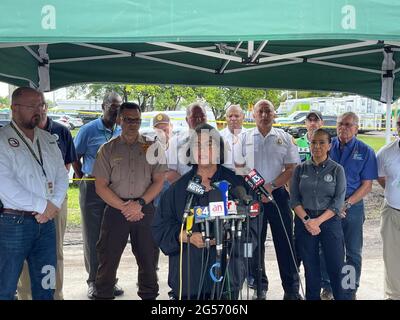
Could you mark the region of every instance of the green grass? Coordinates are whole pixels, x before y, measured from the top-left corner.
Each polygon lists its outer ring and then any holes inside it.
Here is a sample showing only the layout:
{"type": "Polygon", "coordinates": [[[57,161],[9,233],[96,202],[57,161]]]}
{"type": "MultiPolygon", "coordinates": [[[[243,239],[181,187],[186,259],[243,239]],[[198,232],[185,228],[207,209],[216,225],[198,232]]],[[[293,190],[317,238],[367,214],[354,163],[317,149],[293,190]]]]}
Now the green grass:
{"type": "Polygon", "coordinates": [[[81,224],[81,218],[79,202],[79,187],[73,184],[71,184],[68,190],[68,215],[67,222],[68,226],[76,226],[81,224]]]}
{"type": "MultiPolygon", "coordinates": [[[[374,136],[363,134],[359,134],[357,137],[362,141],[373,148],[375,152],[376,152],[382,147],[385,145],[385,137],[379,136],[374,136]]],[[[394,139],[393,137],[392,140],[394,139]]]]}
{"type": "Polygon", "coordinates": [[[70,131],[72,135],[73,139],[75,137],[79,130],[79,128],[76,128],[70,131]]]}

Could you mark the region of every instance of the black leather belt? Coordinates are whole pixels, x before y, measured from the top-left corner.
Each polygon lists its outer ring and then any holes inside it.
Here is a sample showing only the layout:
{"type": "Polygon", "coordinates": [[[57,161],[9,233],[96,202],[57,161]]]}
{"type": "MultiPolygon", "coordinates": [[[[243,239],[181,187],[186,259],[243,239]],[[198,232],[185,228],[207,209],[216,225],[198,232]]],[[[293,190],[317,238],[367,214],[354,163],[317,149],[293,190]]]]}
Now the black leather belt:
{"type": "Polygon", "coordinates": [[[3,208],[0,212],[6,214],[17,215],[27,217],[33,217],[38,213],[31,211],[26,211],[18,210],[7,208],[3,208]]]}

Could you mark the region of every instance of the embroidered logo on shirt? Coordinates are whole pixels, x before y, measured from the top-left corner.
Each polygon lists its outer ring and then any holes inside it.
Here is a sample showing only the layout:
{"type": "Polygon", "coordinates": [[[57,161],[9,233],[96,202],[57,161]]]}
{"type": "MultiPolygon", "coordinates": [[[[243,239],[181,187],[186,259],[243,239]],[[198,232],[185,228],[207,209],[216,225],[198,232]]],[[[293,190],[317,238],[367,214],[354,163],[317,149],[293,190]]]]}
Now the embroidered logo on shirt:
{"type": "Polygon", "coordinates": [[[324,177],[324,181],[329,183],[333,181],[333,176],[330,174],[326,174],[324,177]]]}
{"type": "Polygon", "coordinates": [[[283,141],[280,137],[279,139],[278,137],[277,142],[278,145],[282,145],[283,143],[283,141]]]}
{"type": "Polygon", "coordinates": [[[19,147],[20,144],[18,140],[14,138],[9,138],[8,141],[9,145],[13,147],[19,147]]]}
{"type": "Polygon", "coordinates": [[[353,158],[353,160],[362,160],[360,161],[364,160],[363,157],[364,156],[360,153],[354,153],[353,158]]]}

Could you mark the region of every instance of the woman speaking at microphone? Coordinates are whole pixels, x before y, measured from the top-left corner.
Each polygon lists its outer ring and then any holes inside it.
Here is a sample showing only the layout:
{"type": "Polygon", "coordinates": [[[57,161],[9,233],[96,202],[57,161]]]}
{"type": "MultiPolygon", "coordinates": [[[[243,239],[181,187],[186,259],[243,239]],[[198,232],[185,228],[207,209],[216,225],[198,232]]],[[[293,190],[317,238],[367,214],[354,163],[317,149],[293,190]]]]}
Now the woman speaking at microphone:
{"type": "MultiPolygon", "coordinates": [[[[170,296],[174,299],[211,299],[214,283],[209,271],[216,260],[216,253],[212,222],[209,223],[211,234],[211,245],[208,260],[205,256],[205,242],[201,233],[201,224],[190,222],[190,215],[185,229],[181,227],[185,222],[183,216],[190,194],[187,190],[188,184],[192,182],[195,176],[199,176],[204,190],[203,194],[194,196],[190,207],[200,206],[204,208],[209,206],[210,200],[209,196],[212,192],[212,183],[227,180],[234,187],[245,184],[243,178],[223,166],[224,160],[224,142],[216,129],[207,124],[201,124],[191,133],[188,154],[189,162],[192,166],[191,170],[184,175],[163,194],[153,222],[152,229],[153,236],[163,253],[169,256],[169,267],[168,284],[172,290],[170,296]],[[188,234],[191,234],[190,239],[189,257],[187,259],[188,241],[188,234]]],[[[225,281],[222,290],[226,293],[222,298],[226,299],[230,298],[237,299],[237,291],[241,284],[239,279],[243,279],[243,267],[239,265],[239,260],[234,258],[230,263],[229,270],[234,269],[236,274],[229,274],[229,280],[225,281]]],[[[214,300],[220,298],[214,296],[214,300]]]]}
{"type": "Polygon", "coordinates": [[[306,289],[306,300],[320,300],[321,281],[320,260],[320,245],[324,254],[335,300],[345,299],[344,290],[342,286],[342,269],[344,265],[344,237],[341,224],[340,211],[344,204],[346,185],[345,173],[343,167],[332,160],[328,156],[331,145],[331,138],[329,133],[321,128],[313,133],[310,143],[312,158],[304,162],[295,169],[291,185],[291,205],[296,214],[295,225],[295,237],[305,269],[306,289]]]}

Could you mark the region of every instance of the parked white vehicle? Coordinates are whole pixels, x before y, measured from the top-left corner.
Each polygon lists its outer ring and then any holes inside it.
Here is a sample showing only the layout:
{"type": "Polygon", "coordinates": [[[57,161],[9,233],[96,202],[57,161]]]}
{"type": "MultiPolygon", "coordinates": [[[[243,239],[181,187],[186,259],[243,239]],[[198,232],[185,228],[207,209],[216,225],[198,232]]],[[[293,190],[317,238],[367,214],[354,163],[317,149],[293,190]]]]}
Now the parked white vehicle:
{"type": "Polygon", "coordinates": [[[83,126],[83,120],[77,117],[70,116],[70,115],[65,114],[61,117],[64,118],[68,121],[70,125],[72,130],[76,128],[81,128],[79,127],[83,126]]]}
{"type": "Polygon", "coordinates": [[[70,130],[71,130],[71,126],[68,120],[62,117],[62,115],[50,114],[48,114],[48,117],[52,119],[54,121],[63,125],[69,129],[70,130]]]}
{"type": "MultiPolygon", "coordinates": [[[[155,136],[155,132],[153,128],[153,120],[154,116],[161,112],[167,114],[170,118],[173,125],[173,134],[184,131],[188,130],[188,125],[186,121],[186,111],[153,111],[151,112],[143,112],[141,116],[142,117],[142,121],[140,129],[140,133],[143,135],[148,136],[152,138],[155,136]]],[[[214,115],[211,111],[207,111],[207,123],[216,128],[217,126],[214,115]]]]}

